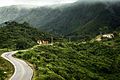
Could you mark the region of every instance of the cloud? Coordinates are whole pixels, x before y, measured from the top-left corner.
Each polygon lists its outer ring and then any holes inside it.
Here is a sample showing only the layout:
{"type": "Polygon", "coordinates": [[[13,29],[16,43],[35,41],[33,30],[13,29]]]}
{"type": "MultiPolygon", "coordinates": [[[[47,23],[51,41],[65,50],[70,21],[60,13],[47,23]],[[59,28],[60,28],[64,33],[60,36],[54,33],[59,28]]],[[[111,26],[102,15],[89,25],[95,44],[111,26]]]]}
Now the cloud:
{"type": "Polygon", "coordinates": [[[68,3],[72,3],[78,0],[0,0],[0,7],[4,6],[17,5],[22,5],[20,4],[27,5],[34,5],[39,6],[50,5],[57,4],[68,3]]]}
{"type": "Polygon", "coordinates": [[[0,0],[0,6],[5,6],[15,4],[14,0],[0,0]]]}
{"type": "Polygon", "coordinates": [[[77,0],[80,1],[85,1],[90,2],[93,1],[91,2],[96,1],[120,1],[120,0],[77,0]]]}
{"type": "Polygon", "coordinates": [[[76,1],[78,0],[17,0],[17,3],[23,4],[31,4],[42,5],[47,4],[45,5],[50,4],[56,4],[67,3],[71,3],[76,1]],[[24,2],[25,3],[23,3],[23,2],[24,2]]]}
{"type": "Polygon", "coordinates": [[[48,5],[59,4],[68,3],[72,3],[76,1],[80,1],[84,2],[82,1],[88,2],[101,1],[120,1],[120,0],[0,0],[0,7],[4,6],[17,5],[22,5],[20,4],[25,5],[32,5],[41,6],[48,5]]]}

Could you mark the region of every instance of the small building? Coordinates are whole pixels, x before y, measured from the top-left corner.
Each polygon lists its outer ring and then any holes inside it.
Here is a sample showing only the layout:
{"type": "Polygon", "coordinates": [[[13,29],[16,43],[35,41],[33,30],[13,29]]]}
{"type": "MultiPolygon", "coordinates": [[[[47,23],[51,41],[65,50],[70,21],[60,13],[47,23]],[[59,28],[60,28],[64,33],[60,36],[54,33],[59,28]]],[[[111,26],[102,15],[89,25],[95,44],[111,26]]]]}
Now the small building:
{"type": "Polygon", "coordinates": [[[115,37],[114,36],[113,34],[105,34],[103,35],[102,36],[102,37],[111,39],[115,37]]]}
{"type": "Polygon", "coordinates": [[[100,35],[96,37],[96,41],[100,41],[104,40],[113,39],[114,38],[114,34],[103,34],[105,35],[100,35]]]}
{"type": "Polygon", "coordinates": [[[40,40],[37,41],[38,44],[42,44],[42,41],[40,40]]]}
{"type": "Polygon", "coordinates": [[[43,45],[41,44],[46,45],[50,42],[46,40],[39,40],[36,42],[40,45],[43,45]]]}

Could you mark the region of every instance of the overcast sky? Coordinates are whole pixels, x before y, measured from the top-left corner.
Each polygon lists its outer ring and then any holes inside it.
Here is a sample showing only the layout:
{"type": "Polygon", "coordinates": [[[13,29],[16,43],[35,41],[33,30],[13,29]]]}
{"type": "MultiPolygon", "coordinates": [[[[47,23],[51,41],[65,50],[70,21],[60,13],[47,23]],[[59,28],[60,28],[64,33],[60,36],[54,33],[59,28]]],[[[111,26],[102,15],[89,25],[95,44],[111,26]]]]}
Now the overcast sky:
{"type": "MultiPolygon", "coordinates": [[[[35,5],[39,6],[48,5],[57,4],[68,3],[72,3],[76,1],[78,0],[76,0],[0,0],[0,7],[14,5],[18,5],[22,4],[27,5],[35,5]]],[[[115,0],[79,0],[80,1],[117,1],[115,0]]],[[[119,1],[120,1],[120,0],[116,0],[119,1]]]]}
{"type": "Polygon", "coordinates": [[[57,4],[68,3],[72,3],[78,0],[0,0],[0,7],[14,5],[18,5],[22,4],[29,5],[35,5],[39,6],[48,5],[57,4]]]}

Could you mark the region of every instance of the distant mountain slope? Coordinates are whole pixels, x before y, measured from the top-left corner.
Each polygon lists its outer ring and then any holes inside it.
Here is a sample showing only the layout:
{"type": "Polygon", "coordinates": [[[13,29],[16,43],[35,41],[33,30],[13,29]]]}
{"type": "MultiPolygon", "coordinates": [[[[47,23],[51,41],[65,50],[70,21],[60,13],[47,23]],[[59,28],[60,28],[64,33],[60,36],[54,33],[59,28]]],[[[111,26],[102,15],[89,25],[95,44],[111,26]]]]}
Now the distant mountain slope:
{"type": "Polygon", "coordinates": [[[105,9],[98,15],[93,19],[87,23],[83,26],[78,28],[77,30],[72,33],[73,36],[73,34],[77,35],[82,34],[80,35],[85,34],[94,36],[100,34],[100,33],[104,33],[116,31],[120,31],[120,15],[119,17],[120,13],[119,11],[120,7],[120,6],[115,5],[111,5],[111,6],[105,9]]]}
{"type": "Polygon", "coordinates": [[[48,23],[44,26],[48,26],[48,27],[44,29],[46,30],[50,30],[51,28],[51,32],[54,32],[59,33],[57,32],[64,34],[68,34],[72,32],[80,27],[84,26],[84,25],[96,17],[99,13],[103,11],[105,6],[106,6],[105,4],[101,3],[91,4],[93,5],[84,3],[83,4],[79,4],[67,7],[66,9],[65,7],[61,14],[52,21],[48,23]]]}
{"type": "Polygon", "coordinates": [[[48,7],[43,7],[39,8],[35,8],[31,9],[30,10],[29,14],[24,15],[16,18],[15,20],[19,22],[23,22],[26,21],[33,25],[33,26],[38,28],[39,26],[41,29],[42,26],[51,21],[56,17],[54,16],[58,16],[60,12],[60,10],[56,9],[52,9],[48,7]]]}
{"type": "Polygon", "coordinates": [[[12,21],[16,19],[16,18],[21,16],[26,15],[28,14],[30,10],[28,9],[20,8],[17,6],[8,6],[6,7],[1,7],[0,10],[0,23],[3,23],[7,21],[12,20],[12,21]]]}
{"type": "Polygon", "coordinates": [[[84,35],[90,35],[95,36],[95,35],[100,33],[100,29],[101,30],[102,30],[101,32],[106,32],[104,31],[103,30],[106,26],[108,30],[105,31],[110,32],[111,32],[115,30],[118,30],[120,22],[119,18],[120,14],[120,2],[110,3],[112,2],[108,2],[102,3],[104,2],[88,3],[84,3],[76,2],[76,3],[64,5],[57,7],[40,7],[27,9],[25,8],[20,8],[20,6],[17,6],[11,9],[11,7],[8,7],[4,9],[4,7],[0,9],[0,22],[3,22],[7,20],[16,20],[17,22],[21,22],[21,23],[25,21],[29,23],[35,27],[44,31],[47,31],[55,34],[72,36],[73,35],[77,36],[84,35]]]}
{"type": "Polygon", "coordinates": [[[37,45],[37,40],[42,39],[49,39],[50,37],[50,35],[46,33],[40,31],[35,28],[30,27],[29,24],[25,23],[20,24],[15,22],[5,22],[4,27],[1,27],[0,30],[0,48],[6,48],[19,49],[23,49],[31,47],[35,45],[36,43],[37,45]]]}

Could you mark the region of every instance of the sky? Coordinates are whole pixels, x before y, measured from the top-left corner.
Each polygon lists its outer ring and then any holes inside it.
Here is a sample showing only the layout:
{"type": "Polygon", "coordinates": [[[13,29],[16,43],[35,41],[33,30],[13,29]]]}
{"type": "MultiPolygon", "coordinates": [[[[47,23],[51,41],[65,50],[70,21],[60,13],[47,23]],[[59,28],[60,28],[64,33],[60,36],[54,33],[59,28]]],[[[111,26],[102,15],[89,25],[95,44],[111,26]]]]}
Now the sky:
{"type": "MultiPolygon", "coordinates": [[[[0,7],[14,5],[32,5],[41,6],[48,5],[59,4],[68,3],[72,3],[78,1],[78,0],[0,0],[0,7]]],[[[120,0],[79,0],[80,1],[90,1],[88,2],[93,1],[120,1],[120,0]]]]}
{"type": "Polygon", "coordinates": [[[78,0],[0,0],[0,7],[14,5],[34,5],[41,6],[48,5],[59,4],[68,3],[72,3],[78,0]]]}

